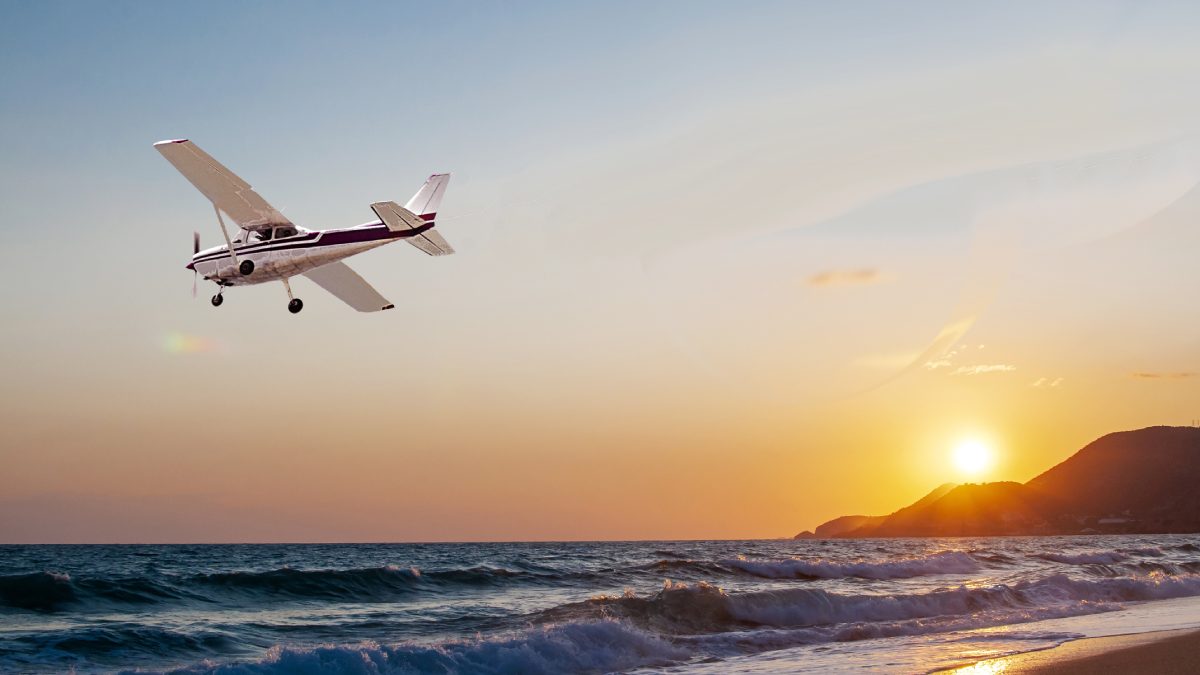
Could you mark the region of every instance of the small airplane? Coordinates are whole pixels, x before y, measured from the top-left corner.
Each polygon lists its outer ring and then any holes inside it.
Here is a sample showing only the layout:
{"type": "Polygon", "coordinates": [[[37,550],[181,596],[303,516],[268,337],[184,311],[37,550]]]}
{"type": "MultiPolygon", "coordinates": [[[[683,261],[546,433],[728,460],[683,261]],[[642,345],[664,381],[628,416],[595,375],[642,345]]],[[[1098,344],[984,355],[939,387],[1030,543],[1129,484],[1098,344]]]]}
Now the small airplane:
{"type": "Polygon", "coordinates": [[[370,313],[395,307],[344,262],[344,258],[402,239],[431,256],[454,254],[453,248],[434,230],[436,214],[451,175],[433,174],[403,208],[393,201],[370,204],[379,219],[351,228],[310,230],[295,225],[254,191],[252,187],[189,140],[183,139],[157,142],[153,146],[212,203],[226,244],[201,251],[198,232],[193,237],[194,256],[185,267],[218,285],[218,290],[211,300],[212,306],[221,306],[225,288],[281,280],[289,298],[288,309],[294,315],[302,310],[303,302],[294,296],[288,278],[301,274],[358,311],[370,313]],[[221,213],[228,215],[242,230],[232,240],[221,213]]]}

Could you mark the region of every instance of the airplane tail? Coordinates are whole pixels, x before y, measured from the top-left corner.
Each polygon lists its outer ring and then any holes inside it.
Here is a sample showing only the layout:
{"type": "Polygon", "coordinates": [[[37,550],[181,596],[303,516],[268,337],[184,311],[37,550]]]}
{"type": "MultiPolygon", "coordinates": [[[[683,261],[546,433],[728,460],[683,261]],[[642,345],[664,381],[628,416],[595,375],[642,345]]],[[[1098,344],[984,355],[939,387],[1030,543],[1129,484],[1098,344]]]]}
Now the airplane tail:
{"type": "Polygon", "coordinates": [[[450,174],[436,174],[429,177],[417,193],[402,208],[394,202],[378,202],[370,206],[391,231],[416,230],[413,236],[405,237],[406,241],[429,255],[438,256],[452,254],[454,250],[434,228],[437,211],[445,191],[450,174]]]}
{"type": "Polygon", "coordinates": [[[414,196],[405,204],[405,208],[428,222],[433,222],[450,178],[450,174],[432,174],[414,196]]]}

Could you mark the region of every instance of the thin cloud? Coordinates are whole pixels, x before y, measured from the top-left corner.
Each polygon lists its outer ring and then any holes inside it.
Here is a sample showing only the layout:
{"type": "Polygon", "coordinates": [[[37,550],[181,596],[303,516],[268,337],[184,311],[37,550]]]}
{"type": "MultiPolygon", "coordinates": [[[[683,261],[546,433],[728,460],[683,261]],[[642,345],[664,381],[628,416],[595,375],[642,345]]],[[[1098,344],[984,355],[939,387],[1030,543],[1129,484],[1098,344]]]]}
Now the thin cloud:
{"type": "Polygon", "coordinates": [[[926,361],[921,367],[930,370],[936,370],[953,366],[953,360],[959,353],[959,349],[956,348],[945,353],[939,358],[926,361]]]}
{"type": "Polygon", "coordinates": [[[982,365],[962,366],[956,369],[952,374],[957,375],[975,375],[999,372],[1008,372],[1016,370],[1016,366],[1005,364],[980,364],[982,365]]]}
{"type": "Polygon", "coordinates": [[[1136,372],[1131,374],[1131,377],[1138,379],[1184,379],[1197,377],[1198,373],[1194,372],[1182,371],[1180,372],[1136,372]]]}
{"type": "Polygon", "coordinates": [[[1064,378],[1060,377],[1052,378],[1042,377],[1031,383],[1031,386],[1035,388],[1056,388],[1063,382],[1064,378]]]}
{"type": "Polygon", "coordinates": [[[820,272],[808,278],[806,282],[808,286],[820,288],[844,286],[856,286],[877,284],[886,280],[880,271],[874,268],[864,268],[855,270],[828,270],[820,272]]]}

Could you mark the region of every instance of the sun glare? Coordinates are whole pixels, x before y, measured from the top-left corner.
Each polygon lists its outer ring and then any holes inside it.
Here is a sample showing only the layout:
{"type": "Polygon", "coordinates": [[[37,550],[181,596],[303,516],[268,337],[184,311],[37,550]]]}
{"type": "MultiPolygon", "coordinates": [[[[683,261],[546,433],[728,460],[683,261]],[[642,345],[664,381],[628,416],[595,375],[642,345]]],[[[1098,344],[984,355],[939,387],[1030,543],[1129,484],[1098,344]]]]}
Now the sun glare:
{"type": "Polygon", "coordinates": [[[972,439],[960,442],[953,450],[952,457],[955,467],[962,473],[973,476],[981,474],[990,469],[994,462],[994,454],[991,448],[982,441],[972,439]]]}

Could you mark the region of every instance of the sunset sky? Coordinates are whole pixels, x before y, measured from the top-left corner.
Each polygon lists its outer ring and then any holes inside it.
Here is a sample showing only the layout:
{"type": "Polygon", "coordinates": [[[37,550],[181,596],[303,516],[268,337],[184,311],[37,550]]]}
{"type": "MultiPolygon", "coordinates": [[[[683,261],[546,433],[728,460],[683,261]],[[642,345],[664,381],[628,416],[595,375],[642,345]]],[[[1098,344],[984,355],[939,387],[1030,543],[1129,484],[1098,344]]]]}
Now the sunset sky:
{"type": "Polygon", "coordinates": [[[0,3],[0,359],[0,542],[389,541],[785,537],[844,513],[888,513],[949,480],[1027,480],[1106,432],[1200,419],[1200,29],[1195,3],[626,3],[407,3],[0,3]],[[432,259],[407,246],[388,246],[349,260],[397,309],[359,315],[304,278],[292,283],[306,310],[293,317],[280,284],[231,289],[220,309],[190,295],[191,231],[208,247],[221,239],[209,203],[150,147],[156,140],[188,137],[228,166],[295,222],[314,229],[371,221],[370,202],[407,199],[431,172],[453,171],[438,226],[458,255],[432,259]],[[997,463],[982,475],[964,475],[950,458],[956,445],[972,438],[994,449],[997,463]]]}

